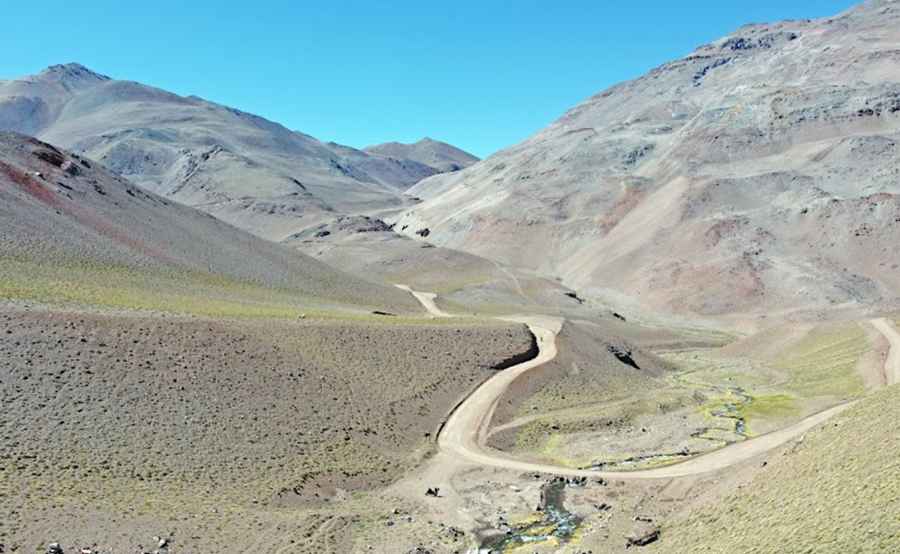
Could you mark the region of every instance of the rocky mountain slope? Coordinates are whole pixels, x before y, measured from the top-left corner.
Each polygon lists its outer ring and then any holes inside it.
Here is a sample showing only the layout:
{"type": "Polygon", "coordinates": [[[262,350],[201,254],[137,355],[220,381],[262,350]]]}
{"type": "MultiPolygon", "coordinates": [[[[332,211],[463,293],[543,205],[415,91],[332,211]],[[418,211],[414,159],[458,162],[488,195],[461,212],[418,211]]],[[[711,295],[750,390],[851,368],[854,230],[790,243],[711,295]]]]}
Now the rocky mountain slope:
{"type": "Polygon", "coordinates": [[[409,144],[391,142],[367,147],[363,150],[369,153],[399,159],[413,160],[434,168],[439,173],[453,172],[470,166],[479,161],[477,157],[451,145],[427,137],[415,143],[409,144]]]}
{"type": "Polygon", "coordinates": [[[282,294],[294,305],[349,304],[419,312],[417,304],[401,291],[364,282],[284,246],[260,239],[196,210],[149,193],[83,157],[16,133],[0,133],[0,297],[40,300],[47,296],[85,302],[87,290],[97,289],[108,306],[124,290],[148,299],[159,293],[182,295],[177,305],[185,307],[195,291],[217,305],[230,300],[230,291],[245,306],[268,304],[271,295],[282,294]]]}
{"type": "Polygon", "coordinates": [[[900,145],[900,4],[894,0],[874,0],[833,18],[750,25],[632,81],[619,84],[581,103],[536,135],[460,172],[428,178],[408,191],[425,201],[389,221],[412,236],[427,228],[428,241],[561,277],[565,284],[596,297],[619,297],[623,293],[647,306],[678,312],[717,314],[867,304],[896,298],[900,283],[900,145]]]}
{"type": "Polygon", "coordinates": [[[260,236],[276,240],[338,214],[357,213],[409,204],[398,191],[445,169],[409,158],[371,153],[332,143],[325,143],[262,118],[195,97],[184,97],[134,82],[111,79],[75,63],[50,67],[36,75],[0,82],[0,128],[32,135],[100,162],[118,174],[151,191],[201,209],[260,236]]]}

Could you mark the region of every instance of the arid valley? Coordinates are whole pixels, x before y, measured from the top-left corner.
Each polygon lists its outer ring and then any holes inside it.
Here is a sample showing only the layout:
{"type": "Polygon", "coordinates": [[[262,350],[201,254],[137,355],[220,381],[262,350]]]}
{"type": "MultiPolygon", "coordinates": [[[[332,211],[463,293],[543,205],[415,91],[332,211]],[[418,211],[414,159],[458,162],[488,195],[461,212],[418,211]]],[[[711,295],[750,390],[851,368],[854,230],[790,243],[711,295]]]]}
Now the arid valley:
{"type": "Polygon", "coordinates": [[[549,553],[900,553],[900,15],[898,0],[870,0],[832,16],[748,24],[691,52],[586,98],[534,134],[483,158],[436,138],[355,147],[323,140],[258,115],[196,96],[187,96],[69,62],[0,81],[0,554],[261,552],[430,554],[549,553]]]}

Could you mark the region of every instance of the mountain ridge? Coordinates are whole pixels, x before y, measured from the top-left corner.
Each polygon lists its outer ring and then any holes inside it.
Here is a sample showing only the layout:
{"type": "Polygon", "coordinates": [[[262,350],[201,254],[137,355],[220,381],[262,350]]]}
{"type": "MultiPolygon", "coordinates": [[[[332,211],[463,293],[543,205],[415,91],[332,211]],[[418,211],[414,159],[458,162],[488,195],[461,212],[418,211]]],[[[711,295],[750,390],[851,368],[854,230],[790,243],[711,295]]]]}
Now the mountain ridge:
{"type": "Polygon", "coordinates": [[[50,66],[36,75],[0,82],[0,129],[24,133],[61,146],[103,163],[115,172],[152,191],[199,208],[266,239],[278,240],[337,215],[392,209],[411,203],[400,192],[423,178],[441,170],[416,161],[372,154],[335,143],[326,143],[259,116],[197,97],[180,95],[132,81],[113,79],[75,63],[50,66]]]}
{"type": "Polygon", "coordinates": [[[427,137],[425,137],[414,143],[388,142],[365,147],[364,151],[395,158],[414,160],[436,168],[442,173],[451,172],[466,168],[479,161],[477,157],[449,144],[427,137]]]}
{"type": "Polygon", "coordinates": [[[777,309],[822,308],[847,303],[864,305],[896,299],[898,254],[888,247],[900,237],[896,220],[900,212],[897,166],[900,131],[900,85],[894,76],[900,64],[899,10],[896,2],[871,2],[836,17],[749,26],[632,80],[619,83],[583,101],[540,132],[460,172],[428,178],[407,191],[425,201],[389,219],[400,229],[430,229],[428,241],[560,277],[566,285],[602,298],[627,296],[654,309],[709,315],[777,309]],[[532,255],[536,250],[549,253],[544,259],[532,255]]]}

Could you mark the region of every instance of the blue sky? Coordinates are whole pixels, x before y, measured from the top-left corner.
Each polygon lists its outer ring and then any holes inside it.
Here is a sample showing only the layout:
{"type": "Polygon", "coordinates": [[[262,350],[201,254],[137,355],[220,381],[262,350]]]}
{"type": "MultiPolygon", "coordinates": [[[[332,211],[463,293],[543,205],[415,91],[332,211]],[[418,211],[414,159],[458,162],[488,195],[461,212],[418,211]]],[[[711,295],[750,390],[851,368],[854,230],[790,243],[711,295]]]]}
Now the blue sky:
{"type": "Polygon", "coordinates": [[[728,33],[745,23],[832,15],[854,4],[848,0],[756,0],[749,2],[647,0],[642,2],[520,0],[516,1],[286,1],[258,0],[254,2],[159,0],[151,2],[42,0],[34,2],[10,2],[3,6],[4,31],[0,38],[0,76],[13,77],[36,72],[49,64],[76,61],[115,78],[138,81],[186,95],[192,94],[255,113],[320,138],[359,147],[388,140],[412,141],[427,136],[450,142],[483,156],[524,139],[585,98],[617,82],[638,76],[647,70],[728,33]]]}

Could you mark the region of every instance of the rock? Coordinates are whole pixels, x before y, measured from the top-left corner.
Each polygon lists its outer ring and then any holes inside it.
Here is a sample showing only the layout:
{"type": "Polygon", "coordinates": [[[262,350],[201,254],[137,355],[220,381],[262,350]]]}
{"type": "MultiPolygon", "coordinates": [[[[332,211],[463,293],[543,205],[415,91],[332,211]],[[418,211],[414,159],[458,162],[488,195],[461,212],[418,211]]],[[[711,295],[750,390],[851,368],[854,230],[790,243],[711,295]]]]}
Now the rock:
{"type": "Polygon", "coordinates": [[[636,528],[630,535],[626,536],[626,548],[630,548],[635,546],[642,547],[652,543],[658,540],[660,535],[660,530],[658,526],[645,524],[636,528]]]}
{"type": "Polygon", "coordinates": [[[608,352],[615,356],[619,361],[636,369],[640,370],[640,368],[633,358],[631,350],[615,345],[610,344],[607,347],[608,352]]]}
{"type": "Polygon", "coordinates": [[[59,151],[53,150],[37,150],[33,152],[34,156],[51,165],[58,167],[62,166],[66,160],[64,156],[59,151]]]}
{"type": "Polygon", "coordinates": [[[70,160],[66,160],[61,166],[61,169],[67,174],[71,176],[75,176],[80,174],[80,170],[78,166],[70,160]]]}
{"type": "Polygon", "coordinates": [[[574,300],[579,304],[583,304],[584,300],[578,296],[576,292],[572,291],[568,292],[565,292],[564,295],[574,300]]]}

